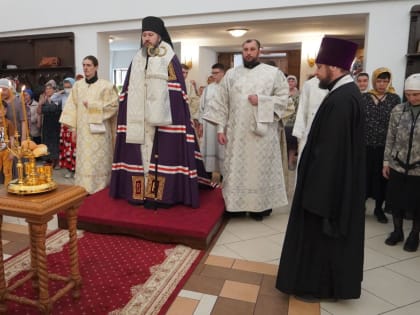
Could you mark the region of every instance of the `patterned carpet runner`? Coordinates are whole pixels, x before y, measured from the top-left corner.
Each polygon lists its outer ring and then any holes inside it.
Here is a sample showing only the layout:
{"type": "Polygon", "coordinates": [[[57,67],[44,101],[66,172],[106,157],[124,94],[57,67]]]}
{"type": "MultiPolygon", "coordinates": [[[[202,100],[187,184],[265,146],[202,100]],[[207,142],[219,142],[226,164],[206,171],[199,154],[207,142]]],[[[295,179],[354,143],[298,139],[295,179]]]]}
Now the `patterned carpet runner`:
{"type": "MultiPolygon", "coordinates": [[[[70,293],[58,300],[53,306],[53,314],[73,315],[109,314],[113,315],[126,314],[164,314],[202,256],[204,252],[180,245],[154,243],[140,239],[125,236],[105,235],[79,231],[79,238],[78,242],[80,271],[82,278],[82,287],[80,300],[73,300],[70,293]]],[[[47,238],[48,270],[65,276],[69,274],[68,231],[61,230],[47,238]]],[[[10,283],[22,278],[30,267],[30,256],[29,249],[8,259],[5,263],[6,280],[10,283]]],[[[8,302],[7,307],[7,314],[40,314],[35,308],[8,302]]],[[[36,293],[29,280],[26,284],[13,292],[33,299],[36,293]]],[[[58,281],[49,281],[50,296],[62,287],[63,283],[58,281]]]]}

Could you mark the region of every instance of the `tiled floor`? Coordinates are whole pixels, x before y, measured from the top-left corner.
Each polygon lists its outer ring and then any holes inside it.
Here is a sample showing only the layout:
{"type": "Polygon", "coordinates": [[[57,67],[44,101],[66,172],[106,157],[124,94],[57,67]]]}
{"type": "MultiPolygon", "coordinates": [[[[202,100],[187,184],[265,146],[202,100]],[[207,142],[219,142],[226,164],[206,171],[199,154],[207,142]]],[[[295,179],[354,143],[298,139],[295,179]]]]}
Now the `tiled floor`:
{"type": "MultiPolygon", "coordinates": [[[[357,300],[335,302],[307,303],[291,298],[289,299],[274,288],[275,279],[285,231],[287,224],[289,207],[276,209],[270,217],[261,222],[257,222],[247,217],[230,219],[217,241],[196,269],[171,307],[167,315],[181,315],[280,315],[284,314],[293,315],[319,314],[324,315],[374,315],[378,314],[395,315],[420,315],[420,251],[410,253],[403,251],[401,244],[391,248],[384,244],[384,240],[392,228],[392,223],[384,224],[376,223],[370,210],[374,207],[369,200],[367,206],[368,212],[366,219],[364,280],[362,284],[362,297],[357,300]]],[[[13,254],[27,246],[27,231],[25,223],[12,218],[5,217],[3,227],[3,245],[5,256],[13,254]]],[[[65,171],[54,171],[54,179],[60,183],[72,184],[73,180],[64,178],[65,171]]],[[[55,219],[49,225],[50,230],[56,229],[57,224],[55,219]]],[[[410,227],[407,221],[406,226],[408,231],[410,227]]]]}

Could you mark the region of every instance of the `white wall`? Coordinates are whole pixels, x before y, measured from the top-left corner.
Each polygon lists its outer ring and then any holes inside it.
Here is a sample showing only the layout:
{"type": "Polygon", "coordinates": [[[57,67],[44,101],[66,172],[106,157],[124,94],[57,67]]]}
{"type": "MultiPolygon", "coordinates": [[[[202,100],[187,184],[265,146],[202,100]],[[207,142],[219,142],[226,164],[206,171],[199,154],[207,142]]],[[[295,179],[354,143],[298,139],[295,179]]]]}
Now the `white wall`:
{"type": "Polygon", "coordinates": [[[122,51],[112,51],[111,56],[112,54],[112,60],[111,62],[112,68],[128,68],[133,58],[137,52],[137,50],[124,50],[122,51]]]}
{"type": "Polygon", "coordinates": [[[197,86],[199,86],[203,85],[203,86],[207,85],[207,79],[210,74],[211,76],[211,66],[216,63],[217,63],[217,52],[213,49],[204,47],[200,47],[199,52],[199,60],[198,67],[199,71],[195,77],[197,81],[197,86]]]}
{"type": "Polygon", "coordinates": [[[315,35],[310,35],[302,39],[301,52],[301,58],[299,87],[302,88],[303,84],[310,76],[314,74],[315,70],[315,65],[311,67],[308,63],[308,58],[316,58],[320,45],[323,36],[320,34],[315,35]]]}
{"type": "Polygon", "coordinates": [[[403,86],[405,77],[406,59],[405,55],[408,47],[409,23],[410,22],[409,13],[411,5],[402,6],[396,1],[387,5],[386,9],[393,14],[385,14],[385,8],[379,7],[375,10],[372,10],[369,16],[365,40],[365,51],[364,55],[366,72],[371,75],[374,70],[380,67],[387,67],[391,70],[393,78],[393,85],[400,96],[403,94],[403,86]]]}
{"type": "MultiPolygon", "coordinates": [[[[116,21],[139,20],[144,17],[150,15],[165,17],[177,17],[189,15],[215,14],[234,11],[238,11],[238,5],[236,1],[216,0],[206,2],[193,0],[182,0],[176,1],[156,0],[149,2],[128,0],[110,1],[103,5],[96,1],[74,0],[67,5],[49,4],[48,9],[42,1],[8,1],[6,10],[15,14],[5,14],[3,10],[0,32],[9,32],[48,28],[60,26],[61,27],[75,25],[104,23],[116,21]]],[[[276,8],[312,7],[314,5],[342,3],[361,3],[372,2],[361,0],[348,0],[342,1],[330,0],[240,0],[240,11],[245,13],[254,10],[276,8]]]]}

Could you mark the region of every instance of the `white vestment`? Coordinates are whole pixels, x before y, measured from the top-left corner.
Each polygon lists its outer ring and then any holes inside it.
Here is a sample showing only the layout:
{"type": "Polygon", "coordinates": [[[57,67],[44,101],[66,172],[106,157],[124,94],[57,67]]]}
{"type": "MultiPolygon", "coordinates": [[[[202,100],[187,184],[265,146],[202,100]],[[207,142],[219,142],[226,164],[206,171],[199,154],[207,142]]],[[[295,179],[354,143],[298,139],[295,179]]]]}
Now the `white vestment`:
{"type": "Polygon", "coordinates": [[[130,83],[128,87],[127,118],[126,142],[141,144],[141,153],[144,158],[142,162],[144,169],[145,186],[147,183],[147,177],[150,167],[150,158],[152,153],[154,142],[156,126],[172,125],[172,119],[168,86],[168,67],[175,54],[172,48],[168,43],[161,41],[158,48],[166,52],[163,56],[158,55],[154,56],[147,56],[147,50],[144,48],[139,50],[133,59],[131,67],[130,78],[130,83]]]}
{"type": "Polygon", "coordinates": [[[116,120],[114,118],[118,108],[118,92],[111,82],[100,79],[92,84],[87,84],[85,80],[80,80],[75,83],[64,107],[62,114],[60,118],[60,122],[76,129],[77,137],[76,165],[75,172],[75,184],[81,186],[86,189],[88,193],[92,194],[104,188],[109,184],[111,173],[116,120]],[[105,127],[105,132],[91,133],[96,131],[90,127],[90,124],[105,127]],[[84,100],[88,102],[87,109],[83,104],[84,100]]]}
{"type": "Polygon", "coordinates": [[[216,94],[218,90],[220,84],[214,82],[207,86],[204,90],[202,96],[200,100],[199,117],[199,121],[203,127],[203,134],[202,143],[200,148],[203,158],[204,165],[207,172],[217,172],[221,173],[224,157],[224,146],[220,145],[217,140],[217,125],[211,122],[202,119],[205,109],[207,105],[210,101],[216,94]]]}
{"type": "Polygon", "coordinates": [[[297,109],[295,124],[292,133],[299,141],[298,150],[299,155],[298,159],[300,159],[301,154],[306,143],[307,137],[309,133],[313,120],[318,109],[324,98],[327,94],[329,90],[319,88],[319,80],[316,76],[304,83],[300,94],[298,110],[297,109]]]}
{"type": "Polygon", "coordinates": [[[187,94],[190,113],[192,119],[197,119],[199,118],[199,114],[200,98],[197,94],[193,85],[191,81],[186,81],[187,94]]]}
{"type": "Polygon", "coordinates": [[[223,175],[223,194],[227,211],[234,212],[241,211],[258,212],[287,205],[287,201],[281,157],[279,134],[279,120],[287,106],[288,96],[288,85],[283,73],[276,68],[265,64],[261,64],[251,69],[241,66],[228,70],[221,82],[219,91],[206,107],[203,118],[218,125],[218,131],[224,130],[227,138],[223,175]],[[248,99],[248,95],[258,95],[258,106],[253,106],[248,99]]]}

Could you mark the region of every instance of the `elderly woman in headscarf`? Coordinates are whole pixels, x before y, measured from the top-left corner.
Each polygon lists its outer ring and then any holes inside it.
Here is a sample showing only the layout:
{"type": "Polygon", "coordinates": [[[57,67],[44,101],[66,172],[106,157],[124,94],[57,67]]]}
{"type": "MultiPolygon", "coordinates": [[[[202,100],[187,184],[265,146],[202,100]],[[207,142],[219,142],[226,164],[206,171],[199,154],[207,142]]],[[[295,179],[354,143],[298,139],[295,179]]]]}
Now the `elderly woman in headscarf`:
{"type": "MultiPolygon", "coordinates": [[[[72,130],[62,123],[60,131],[59,157],[59,167],[67,169],[69,171],[63,176],[66,178],[70,178],[74,176],[75,169],[76,153],[76,143],[72,139],[72,130]]],[[[63,90],[58,92],[54,95],[54,99],[58,100],[59,99],[62,105],[63,111],[67,100],[71,92],[71,90],[75,82],[75,79],[68,77],[63,80],[63,90]]]]}
{"type": "Polygon", "coordinates": [[[392,110],[387,134],[383,166],[383,176],[389,179],[386,201],[386,207],[392,209],[394,230],[386,240],[386,244],[392,246],[404,240],[403,227],[403,222],[404,212],[411,211],[413,215],[413,222],[412,229],[404,245],[404,251],[413,252],[417,250],[419,243],[420,221],[420,120],[420,73],[416,73],[408,77],[405,82],[404,92],[407,102],[398,105],[392,110]]]}
{"type": "Polygon", "coordinates": [[[382,208],[385,198],[387,180],[382,175],[382,167],[386,137],[388,128],[388,124],[391,112],[394,107],[401,102],[400,97],[396,94],[391,82],[391,72],[388,68],[382,67],[375,70],[372,75],[372,89],[368,92],[362,94],[366,115],[366,199],[370,197],[375,200],[374,214],[378,222],[387,224],[388,220],[382,208]]]}
{"type": "Polygon", "coordinates": [[[298,108],[299,100],[299,96],[300,94],[296,84],[298,84],[297,77],[293,75],[289,75],[286,77],[289,87],[289,100],[288,98],[289,108],[291,105],[294,109],[293,115],[288,116],[285,120],[285,131],[287,143],[288,168],[293,171],[296,167],[297,161],[297,148],[298,150],[297,138],[292,135],[292,132],[296,118],[296,113],[298,108]]]}
{"type": "Polygon", "coordinates": [[[41,119],[37,112],[38,104],[38,102],[34,100],[33,90],[29,89],[25,89],[24,92],[24,96],[26,107],[26,108],[28,115],[28,120],[30,135],[31,138],[35,143],[40,144],[41,142],[40,119],[41,119]]]}
{"type": "Polygon", "coordinates": [[[56,91],[56,86],[54,81],[50,81],[45,84],[44,95],[40,97],[37,112],[42,115],[42,123],[41,132],[42,142],[47,145],[49,154],[48,156],[44,157],[45,163],[51,164],[54,168],[58,167],[59,149],[59,139],[60,129],[59,118],[61,114],[62,109],[62,105],[60,100],[56,98],[53,98],[53,96],[56,91]]]}

